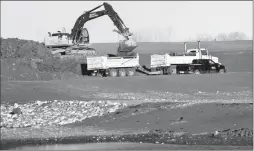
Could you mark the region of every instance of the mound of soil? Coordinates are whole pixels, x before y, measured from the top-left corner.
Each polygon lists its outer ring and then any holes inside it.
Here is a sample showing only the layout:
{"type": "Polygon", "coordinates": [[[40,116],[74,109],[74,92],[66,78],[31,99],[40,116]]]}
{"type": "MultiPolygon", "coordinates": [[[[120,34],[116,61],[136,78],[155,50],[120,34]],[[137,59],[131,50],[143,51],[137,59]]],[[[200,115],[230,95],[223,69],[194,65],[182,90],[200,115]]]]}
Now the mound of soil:
{"type": "Polygon", "coordinates": [[[6,59],[13,58],[37,58],[44,59],[42,58],[52,57],[52,55],[50,51],[42,44],[41,43],[30,40],[23,40],[15,38],[11,38],[5,39],[1,38],[1,54],[0,52],[1,59],[3,59],[8,58],[6,59]]]}
{"type": "Polygon", "coordinates": [[[74,59],[66,59],[62,60],[61,58],[57,57],[52,54],[50,49],[46,48],[43,44],[30,40],[24,40],[13,38],[5,39],[1,38],[1,51],[0,55],[1,59],[1,79],[4,80],[44,80],[61,79],[66,74],[72,73],[77,74],[81,74],[81,68],[80,64],[74,59]]]}

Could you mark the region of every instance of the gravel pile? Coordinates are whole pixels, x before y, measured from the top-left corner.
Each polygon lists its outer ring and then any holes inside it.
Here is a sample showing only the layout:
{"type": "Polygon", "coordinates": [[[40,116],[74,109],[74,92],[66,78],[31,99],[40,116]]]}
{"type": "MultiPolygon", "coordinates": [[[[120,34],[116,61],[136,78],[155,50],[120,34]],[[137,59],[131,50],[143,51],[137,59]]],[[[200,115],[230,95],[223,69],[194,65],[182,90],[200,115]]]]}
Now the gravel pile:
{"type": "Polygon", "coordinates": [[[33,103],[24,104],[18,106],[23,113],[19,115],[15,114],[14,115],[10,114],[13,110],[15,106],[7,105],[1,105],[1,123],[0,127],[14,128],[33,127],[38,128],[42,126],[44,127],[53,126],[58,126],[72,123],[84,120],[84,119],[89,118],[95,116],[101,116],[108,113],[114,112],[118,110],[127,106],[126,104],[107,101],[69,101],[56,100],[52,101],[37,101],[33,103]]]}
{"type": "Polygon", "coordinates": [[[142,93],[98,93],[94,95],[97,97],[101,97],[109,99],[112,99],[127,100],[125,101],[132,100],[144,102],[178,102],[199,103],[203,103],[220,102],[229,103],[227,102],[234,103],[252,103],[253,94],[251,91],[233,92],[220,92],[218,91],[214,93],[209,92],[204,92],[198,91],[192,94],[177,93],[169,92],[160,92],[148,91],[150,92],[142,93]]]}

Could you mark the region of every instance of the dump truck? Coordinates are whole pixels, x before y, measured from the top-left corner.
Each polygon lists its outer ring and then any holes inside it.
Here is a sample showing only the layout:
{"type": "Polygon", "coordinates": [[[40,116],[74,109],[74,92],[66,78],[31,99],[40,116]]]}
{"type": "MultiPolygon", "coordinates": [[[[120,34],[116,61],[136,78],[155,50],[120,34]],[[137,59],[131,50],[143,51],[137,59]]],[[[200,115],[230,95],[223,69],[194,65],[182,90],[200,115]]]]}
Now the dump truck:
{"type": "Polygon", "coordinates": [[[121,57],[112,55],[104,56],[99,56],[95,57],[91,56],[87,57],[87,69],[91,75],[95,76],[96,75],[116,77],[117,76],[123,77],[124,76],[131,76],[135,75],[135,72],[139,72],[148,75],[160,75],[183,74],[188,74],[193,73],[197,74],[204,73],[226,73],[226,67],[219,62],[218,57],[215,57],[208,54],[208,50],[204,48],[200,48],[200,40],[198,43],[199,48],[186,50],[186,42],[185,47],[184,53],[177,53],[171,54],[173,53],[157,54],[140,54],[136,53],[136,56],[121,57]]]}
{"type": "Polygon", "coordinates": [[[121,76],[119,77],[128,76],[132,76],[134,75],[136,71],[136,67],[140,66],[139,65],[139,56],[137,53],[136,56],[129,56],[123,57],[115,56],[111,57],[107,56],[94,56],[96,57],[88,56],[87,59],[87,69],[88,75],[97,76],[108,76],[112,77],[121,76]]]}

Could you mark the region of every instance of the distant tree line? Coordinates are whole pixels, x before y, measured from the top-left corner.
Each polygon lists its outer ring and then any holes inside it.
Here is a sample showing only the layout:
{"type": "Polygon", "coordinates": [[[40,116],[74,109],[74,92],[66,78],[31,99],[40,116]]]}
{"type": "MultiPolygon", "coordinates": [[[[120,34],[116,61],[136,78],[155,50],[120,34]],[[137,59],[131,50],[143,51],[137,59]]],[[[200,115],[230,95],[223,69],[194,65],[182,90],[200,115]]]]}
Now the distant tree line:
{"type": "Polygon", "coordinates": [[[172,28],[168,27],[170,28],[158,29],[142,29],[133,33],[133,39],[138,42],[168,42],[172,40],[172,28]]]}
{"type": "Polygon", "coordinates": [[[212,36],[208,34],[203,34],[197,35],[196,40],[205,41],[228,41],[243,40],[250,40],[250,39],[245,33],[241,32],[231,32],[227,34],[225,33],[221,33],[216,36],[212,36]]]}
{"type": "MultiPolygon", "coordinates": [[[[133,37],[134,40],[138,42],[167,42],[174,41],[173,37],[173,32],[172,28],[168,28],[166,29],[155,29],[157,30],[150,29],[152,30],[145,29],[134,32],[133,37]]],[[[231,32],[229,33],[221,33],[216,36],[213,36],[209,34],[199,34],[194,38],[189,38],[188,42],[189,41],[199,41],[197,40],[204,41],[227,41],[244,40],[248,40],[252,39],[252,37],[248,37],[245,33],[241,32],[231,32]]]]}

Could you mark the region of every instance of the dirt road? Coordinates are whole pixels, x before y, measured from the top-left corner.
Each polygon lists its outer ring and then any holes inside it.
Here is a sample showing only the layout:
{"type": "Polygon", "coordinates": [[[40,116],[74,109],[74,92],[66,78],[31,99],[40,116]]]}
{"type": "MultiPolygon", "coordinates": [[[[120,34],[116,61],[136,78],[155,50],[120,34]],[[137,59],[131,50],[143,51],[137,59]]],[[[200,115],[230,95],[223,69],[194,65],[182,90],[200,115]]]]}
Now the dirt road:
{"type": "MultiPolygon", "coordinates": [[[[156,130],[169,131],[171,135],[182,133],[188,133],[185,143],[178,142],[177,144],[193,143],[189,137],[196,134],[208,133],[216,131],[221,131],[226,136],[220,136],[219,141],[206,135],[207,139],[201,138],[197,138],[196,145],[220,144],[227,145],[252,145],[250,138],[253,134],[252,127],[253,127],[252,92],[252,73],[238,73],[229,73],[225,75],[202,75],[160,76],[138,76],[122,78],[106,78],[86,77],[78,79],[60,80],[49,81],[45,82],[41,81],[22,81],[2,82],[2,103],[12,102],[25,103],[31,102],[31,100],[54,100],[54,99],[66,101],[71,100],[82,100],[86,101],[95,100],[109,100],[115,102],[127,103],[128,107],[113,113],[107,114],[100,117],[94,117],[86,119],[82,122],[75,123],[67,125],[61,128],[55,128],[51,131],[47,130],[29,128],[12,130],[6,129],[2,131],[2,136],[13,143],[19,140],[13,141],[13,138],[18,139],[22,139],[24,144],[26,139],[40,136],[42,141],[46,137],[60,138],[73,136],[72,140],[76,142],[86,142],[83,137],[88,135],[85,128],[90,127],[90,134],[98,135],[111,134],[130,135],[123,138],[135,143],[137,138],[131,135],[132,133],[147,132],[156,130]],[[225,137],[229,140],[242,140],[240,141],[224,141],[225,137]],[[96,134],[101,130],[105,133],[96,134]],[[38,135],[39,133],[44,135],[38,135]]],[[[159,139],[165,144],[170,143],[167,138],[160,136],[164,139],[159,139]]],[[[9,145],[8,141],[4,144],[8,148],[9,145]]],[[[139,138],[145,142],[152,142],[139,138]]],[[[90,140],[94,138],[86,138],[90,140]]],[[[147,138],[151,137],[150,134],[147,138]]]]}
{"type": "Polygon", "coordinates": [[[42,81],[13,81],[9,82],[5,81],[1,82],[2,89],[1,90],[1,102],[13,102],[24,103],[33,100],[80,100],[103,99],[110,99],[110,97],[102,96],[104,94],[116,93],[128,95],[127,93],[138,93],[145,94],[151,91],[160,92],[165,92],[187,94],[192,95],[197,92],[220,93],[248,91],[252,91],[252,73],[228,73],[225,75],[182,75],[178,76],[174,75],[168,76],[140,76],[117,78],[84,77],[66,80],[42,81]]]}

